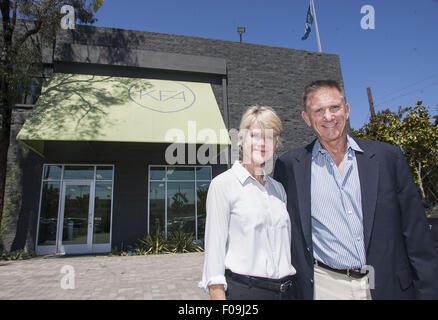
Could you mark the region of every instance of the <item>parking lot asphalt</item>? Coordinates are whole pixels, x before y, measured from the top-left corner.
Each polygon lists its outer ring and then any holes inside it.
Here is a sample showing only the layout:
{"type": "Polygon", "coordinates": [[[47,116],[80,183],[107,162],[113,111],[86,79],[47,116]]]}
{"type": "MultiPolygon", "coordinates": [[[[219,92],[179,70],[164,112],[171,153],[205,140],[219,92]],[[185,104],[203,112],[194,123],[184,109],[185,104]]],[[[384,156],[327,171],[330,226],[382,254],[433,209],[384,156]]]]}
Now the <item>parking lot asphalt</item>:
{"type": "Polygon", "coordinates": [[[187,253],[185,254],[151,255],[141,256],[52,256],[38,257],[26,260],[8,261],[0,261],[0,299],[5,300],[145,300],[208,300],[209,298],[205,291],[197,287],[202,275],[204,253],[187,253]]]}

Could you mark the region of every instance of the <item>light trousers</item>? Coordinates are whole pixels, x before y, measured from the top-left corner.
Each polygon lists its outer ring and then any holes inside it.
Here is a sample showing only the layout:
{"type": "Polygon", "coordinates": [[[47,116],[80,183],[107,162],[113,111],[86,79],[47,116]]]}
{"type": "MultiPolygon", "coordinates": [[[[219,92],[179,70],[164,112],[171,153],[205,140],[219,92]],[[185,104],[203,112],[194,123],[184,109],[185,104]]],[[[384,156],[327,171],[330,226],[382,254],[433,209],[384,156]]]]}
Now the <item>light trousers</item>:
{"type": "Polygon", "coordinates": [[[314,300],[371,300],[371,296],[368,276],[357,279],[335,272],[326,269],[316,265],[314,267],[314,300]]]}

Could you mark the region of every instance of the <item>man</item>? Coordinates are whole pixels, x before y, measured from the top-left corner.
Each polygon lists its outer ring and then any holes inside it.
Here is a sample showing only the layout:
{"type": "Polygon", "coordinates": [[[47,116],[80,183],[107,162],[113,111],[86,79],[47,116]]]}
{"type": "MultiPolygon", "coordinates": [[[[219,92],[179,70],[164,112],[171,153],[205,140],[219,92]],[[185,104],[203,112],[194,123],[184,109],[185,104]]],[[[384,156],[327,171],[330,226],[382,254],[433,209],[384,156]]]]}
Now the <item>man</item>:
{"type": "Polygon", "coordinates": [[[292,150],[280,157],[276,163],[274,177],[283,184],[287,193],[287,202],[292,224],[292,261],[297,271],[298,288],[302,299],[438,299],[438,257],[427,223],[423,206],[406,161],[400,149],[389,144],[350,138],[346,130],[351,105],[345,103],[344,92],[335,80],[313,82],[305,88],[303,119],[315,132],[317,139],[308,146],[292,150]]]}

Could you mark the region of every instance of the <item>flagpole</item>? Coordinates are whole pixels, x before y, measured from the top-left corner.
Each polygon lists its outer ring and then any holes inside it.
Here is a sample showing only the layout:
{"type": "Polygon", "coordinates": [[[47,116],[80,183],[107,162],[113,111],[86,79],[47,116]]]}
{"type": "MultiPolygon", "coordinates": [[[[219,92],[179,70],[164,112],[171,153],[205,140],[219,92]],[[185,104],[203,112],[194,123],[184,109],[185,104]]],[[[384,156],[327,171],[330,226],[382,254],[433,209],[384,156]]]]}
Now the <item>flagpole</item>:
{"type": "Polygon", "coordinates": [[[313,14],[315,22],[316,32],[317,39],[318,43],[319,52],[322,53],[321,41],[320,39],[319,30],[318,26],[316,13],[314,4],[314,0],[311,0],[313,14]]]}

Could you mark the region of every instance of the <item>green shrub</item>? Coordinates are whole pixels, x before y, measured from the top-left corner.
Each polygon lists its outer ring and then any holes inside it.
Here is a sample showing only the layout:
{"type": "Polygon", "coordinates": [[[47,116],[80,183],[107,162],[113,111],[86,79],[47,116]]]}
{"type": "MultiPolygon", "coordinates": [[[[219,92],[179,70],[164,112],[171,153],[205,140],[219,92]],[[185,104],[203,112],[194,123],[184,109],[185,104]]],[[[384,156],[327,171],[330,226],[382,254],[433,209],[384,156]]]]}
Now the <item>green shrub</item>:
{"type": "Polygon", "coordinates": [[[136,248],[135,251],[136,255],[146,255],[148,254],[148,250],[147,249],[143,247],[138,247],[140,248],[136,248]]]}
{"type": "Polygon", "coordinates": [[[171,232],[167,238],[165,237],[164,233],[158,230],[154,235],[149,234],[138,240],[138,246],[133,250],[131,249],[127,251],[118,251],[117,247],[111,251],[110,256],[127,256],[140,255],[159,254],[180,253],[199,252],[203,252],[203,249],[199,242],[195,240],[195,236],[193,233],[189,234],[185,233],[182,231],[177,231],[171,232]]]}
{"type": "Polygon", "coordinates": [[[168,250],[172,253],[181,253],[198,252],[202,252],[203,248],[195,241],[195,236],[193,233],[187,234],[182,231],[175,231],[170,234],[168,241],[168,250]]]}
{"type": "Polygon", "coordinates": [[[32,258],[36,256],[34,252],[28,250],[26,246],[25,249],[21,250],[14,251],[10,252],[4,251],[0,253],[0,260],[12,261],[13,260],[23,260],[32,258]]]}
{"type": "Polygon", "coordinates": [[[438,215],[438,204],[435,205],[425,209],[426,213],[427,216],[434,215],[438,215]]]}
{"type": "Polygon", "coordinates": [[[156,254],[167,253],[169,252],[168,247],[167,240],[163,234],[161,232],[157,231],[154,235],[147,235],[143,238],[138,240],[140,244],[136,251],[139,253],[140,252],[144,254],[156,254]]]}
{"type": "Polygon", "coordinates": [[[135,249],[136,255],[157,254],[178,253],[201,252],[203,251],[203,248],[195,241],[193,233],[187,234],[181,231],[177,231],[171,232],[169,236],[166,238],[163,233],[158,231],[153,235],[147,235],[143,238],[139,240],[139,246],[135,249]]]}

